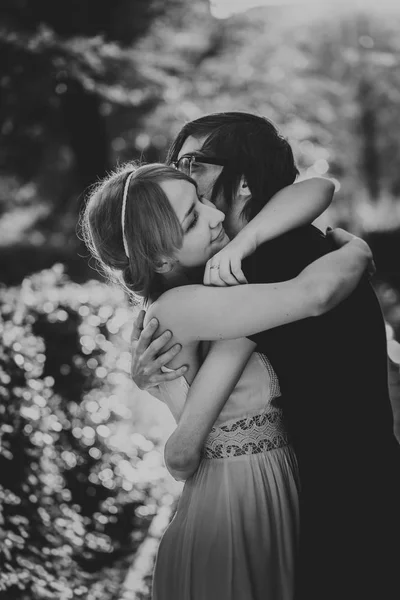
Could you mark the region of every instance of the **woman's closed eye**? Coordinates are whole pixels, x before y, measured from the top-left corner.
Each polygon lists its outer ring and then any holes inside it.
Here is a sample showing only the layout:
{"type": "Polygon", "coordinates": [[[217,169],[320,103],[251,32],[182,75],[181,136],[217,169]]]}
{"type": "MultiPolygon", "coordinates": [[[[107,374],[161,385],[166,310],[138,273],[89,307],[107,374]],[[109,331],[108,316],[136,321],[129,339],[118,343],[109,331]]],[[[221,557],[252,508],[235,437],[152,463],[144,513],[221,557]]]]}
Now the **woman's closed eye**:
{"type": "Polygon", "coordinates": [[[191,230],[196,224],[198,220],[198,216],[199,216],[197,211],[194,211],[193,214],[193,218],[187,229],[187,231],[191,230]]]}

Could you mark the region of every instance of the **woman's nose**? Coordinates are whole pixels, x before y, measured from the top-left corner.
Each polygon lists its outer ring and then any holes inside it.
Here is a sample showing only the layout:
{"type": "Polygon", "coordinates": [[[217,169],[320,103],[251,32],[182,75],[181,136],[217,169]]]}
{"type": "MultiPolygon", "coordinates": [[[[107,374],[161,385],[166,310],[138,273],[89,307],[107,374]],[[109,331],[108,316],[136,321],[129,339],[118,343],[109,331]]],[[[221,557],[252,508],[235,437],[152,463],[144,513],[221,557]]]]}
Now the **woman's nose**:
{"type": "Polygon", "coordinates": [[[210,228],[214,228],[218,226],[223,222],[225,218],[225,214],[221,211],[217,209],[216,209],[214,205],[211,206],[213,207],[208,207],[210,212],[210,228]]]}
{"type": "Polygon", "coordinates": [[[201,196],[201,203],[210,208],[216,208],[214,204],[204,196],[201,196]]]}

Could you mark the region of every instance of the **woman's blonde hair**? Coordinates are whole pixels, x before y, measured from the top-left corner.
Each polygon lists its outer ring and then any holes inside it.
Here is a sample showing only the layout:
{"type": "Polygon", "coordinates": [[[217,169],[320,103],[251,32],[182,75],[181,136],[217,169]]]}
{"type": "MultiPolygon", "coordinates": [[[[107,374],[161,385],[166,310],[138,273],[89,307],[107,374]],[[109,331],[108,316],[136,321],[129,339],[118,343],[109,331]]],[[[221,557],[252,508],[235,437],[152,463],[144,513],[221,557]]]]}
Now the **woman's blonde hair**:
{"type": "Polygon", "coordinates": [[[89,195],[80,220],[80,232],[82,238],[104,274],[110,279],[121,283],[130,294],[140,296],[148,300],[163,292],[165,288],[163,278],[157,271],[162,257],[173,257],[175,251],[181,248],[183,239],[183,231],[175,212],[167,196],[160,185],[163,181],[175,179],[188,181],[196,186],[192,179],[183,173],[163,164],[138,165],[126,163],[95,185],[89,195]],[[133,172],[128,189],[124,225],[129,257],[125,253],[121,218],[124,189],[128,176],[133,172]]]}

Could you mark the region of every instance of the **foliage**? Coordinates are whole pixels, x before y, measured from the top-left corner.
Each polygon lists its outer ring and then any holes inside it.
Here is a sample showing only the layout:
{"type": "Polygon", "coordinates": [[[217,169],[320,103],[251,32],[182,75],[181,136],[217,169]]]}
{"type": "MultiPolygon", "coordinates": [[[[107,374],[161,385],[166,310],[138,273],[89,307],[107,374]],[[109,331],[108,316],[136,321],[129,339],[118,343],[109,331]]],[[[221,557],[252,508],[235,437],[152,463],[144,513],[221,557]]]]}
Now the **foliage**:
{"type": "Polygon", "coordinates": [[[166,89],[170,84],[166,52],[160,65],[161,53],[168,49],[140,43],[150,30],[152,40],[161,30],[167,45],[173,38],[173,27],[178,27],[182,14],[192,12],[199,6],[208,7],[206,0],[198,0],[188,12],[183,0],[118,0],[114,2],[88,0],[72,3],[77,5],[75,11],[70,2],[54,3],[44,0],[32,6],[25,0],[17,3],[7,2],[1,6],[2,26],[0,30],[0,87],[2,94],[0,113],[0,126],[6,142],[0,159],[7,171],[20,174],[23,180],[34,179],[40,169],[46,170],[46,161],[50,159],[54,167],[61,169],[63,161],[59,155],[60,147],[65,145],[73,152],[68,162],[75,160],[81,187],[80,192],[111,165],[104,118],[129,108],[131,125],[160,102],[166,89]],[[88,168],[97,154],[97,160],[85,179],[82,162],[88,168]],[[84,150],[91,150],[93,159],[85,155],[84,150]],[[160,23],[166,12],[169,16],[160,23]],[[46,147],[53,148],[47,155],[46,147]]]}
{"type": "MultiPolygon", "coordinates": [[[[38,259],[37,269],[45,268],[58,261],[75,265],[81,249],[74,244],[77,217],[87,188],[111,169],[117,161],[140,158],[146,145],[146,160],[158,160],[166,143],[166,136],[154,137],[153,145],[144,144],[143,119],[171,94],[180,75],[188,75],[191,69],[215,51],[218,45],[218,24],[211,18],[208,0],[196,0],[189,5],[183,0],[118,0],[114,2],[85,0],[78,3],[63,2],[56,4],[43,0],[32,4],[25,0],[15,3],[8,0],[0,6],[0,127],[3,142],[0,149],[0,216],[0,244],[5,247],[0,262],[1,281],[13,285],[34,270],[32,247],[38,259]],[[15,245],[13,252],[18,268],[11,270],[6,248],[15,245]]],[[[81,260],[81,272],[87,271],[81,260]]]]}
{"type": "Polygon", "coordinates": [[[375,210],[364,211],[369,202],[384,203],[386,208],[384,224],[379,216],[379,228],[394,228],[400,225],[400,216],[396,206],[399,190],[398,164],[400,157],[400,146],[394,125],[399,119],[399,76],[397,68],[399,13],[389,15],[341,7],[312,6],[312,16],[304,8],[262,7],[230,18],[222,22],[218,55],[206,58],[196,70],[180,77],[164,104],[157,106],[145,124],[149,138],[163,134],[167,139],[180,128],[182,122],[208,112],[227,110],[246,110],[267,116],[280,125],[292,144],[302,173],[308,176],[328,176],[336,179],[337,191],[335,206],[330,215],[338,222],[354,227],[362,220],[360,231],[374,229],[374,222],[378,220],[375,210]]]}
{"type": "MultiPolygon", "coordinates": [[[[343,225],[360,234],[376,229],[396,229],[400,222],[398,165],[400,150],[395,128],[390,125],[399,119],[399,80],[396,68],[398,16],[313,6],[312,18],[303,8],[263,7],[219,21],[211,16],[207,0],[196,0],[189,5],[182,0],[159,1],[121,0],[111,4],[103,1],[94,7],[92,0],[85,0],[75,12],[64,0],[56,11],[48,0],[29,7],[27,0],[16,3],[8,1],[0,9],[4,21],[0,33],[0,86],[2,93],[0,124],[3,136],[0,158],[3,172],[0,182],[0,211],[13,214],[22,227],[8,227],[10,219],[6,218],[4,239],[15,240],[22,237],[31,245],[29,224],[35,246],[47,243],[49,232],[62,233],[55,242],[59,245],[72,237],[84,190],[115,164],[126,159],[163,160],[168,144],[183,122],[206,112],[225,110],[248,110],[268,116],[280,125],[293,146],[302,175],[326,175],[336,180],[337,194],[327,217],[331,224],[343,225]]],[[[24,255],[17,262],[30,265],[31,259],[24,255]]],[[[2,281],[16,281],[8,271],[2,281]]],[[[43,259],[38,268],[48,265],[43,259]]],[[[65,260],[58,252],[56,260],[65,260]]]]}
{"type": "Polygon", "coordinates": [[[95,593],[99,571],[134,550],[145,534],[149,523],[163,494],[161,456],[154,446],[159,442],[135,433],[130,408],[120,399],[118,391],[129,378],[129,356],[119,334],[131,317],[131,309],[120,292],[96,281],[80,286],[67,280],[60,265],[53,268],[25,280],[20,288],[2,289],[1,314],[0,401],[2,445],[0,453],[1,484],[0,489],[1,523],[2,527],[0,593],[6,599],[86,598],[90,600],[102,596],[95,593]]]}
{"type": "MultiPolygon", "coordinates": [[[[0,7],[0,129],[3,137],[0,152],[1,280],[22,281],[23,275],[60,260],[74,265],[76,279],[86,278],[84,262],[79,266],[75,241],[76,218],[84,190],[118,161],[142,157],[149,161],[163,159],[168,144],[183,122],[211,111],[246,110],[266,115],[279,124],[291,142],[304,175],[324,175],[336,179],[338,194],[330,214],[330,224],[339,223],[359,233],[375,229],[382,230],[375,242],[378,270],[384,276],[378,287],[388,326],[388,344],[397,432],[400,424],[400,328],[398,278],[399,174],[400,145],[395,124],[399,119],[398,16],[335,12],[313,5],[314,15],[303,9],[262,8],[218,22],[210,16],[208,0],[62,0],[56,3],[49,0],[4,0],[0,7]]],[[[116,592],[106,580],[107,569],[116,565],[139,544],[165,490],[157,436],[138,434],[133,412],[121,393],[130,381],[127,326],[132,311],[122,293],[96,282],[73,284],[57,266],[24,280],[20,287],[1,288],[0,411],[1,424],[0,549],[0,597],[6,600],[104,598],[116,592]]]]}

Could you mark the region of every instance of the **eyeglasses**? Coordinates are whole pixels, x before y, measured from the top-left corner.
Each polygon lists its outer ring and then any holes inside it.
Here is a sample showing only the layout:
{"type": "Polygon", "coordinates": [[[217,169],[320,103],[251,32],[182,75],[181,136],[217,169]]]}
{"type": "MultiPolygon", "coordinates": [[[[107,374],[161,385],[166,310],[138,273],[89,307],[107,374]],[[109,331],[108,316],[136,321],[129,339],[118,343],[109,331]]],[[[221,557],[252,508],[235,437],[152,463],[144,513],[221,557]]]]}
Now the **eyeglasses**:
{"type": "Polygon", "coordinates": [[[196,155],[184,155],[178,160],[171,163],[172,167],[184,173],[189,176],[192,176],[192,172],[193,166],[197,163],[201,163],[224,166],[229,162],[227,160],[215,157],[208,157],[196,155]]]}

